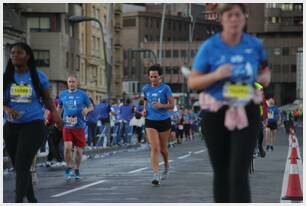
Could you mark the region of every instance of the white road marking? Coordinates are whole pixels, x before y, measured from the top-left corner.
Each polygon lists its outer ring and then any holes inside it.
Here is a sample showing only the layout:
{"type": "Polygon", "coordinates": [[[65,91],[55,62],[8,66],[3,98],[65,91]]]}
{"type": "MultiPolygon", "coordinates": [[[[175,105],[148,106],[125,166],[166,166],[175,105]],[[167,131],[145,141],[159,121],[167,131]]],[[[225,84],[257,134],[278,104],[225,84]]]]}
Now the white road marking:
{"type": "MultiPolygon", "coordinates": [[[[173,161],[173,160],[169,160],[168,163],[174,162],[173,161]]],[[[158,164],[160,165],[164,164],[163,163],[163,161],[158,164]]]]}
{"type": "Polygon", "coordinates": [[[202,150],[200,150],[193,153],[195,154],[199,154],[204,152],[208,149],[204,149],[202,150]]]}
{"type": "Polygon", "coordinates": [[[102,181],[95,182],[87,185],[81,186],[81,187],[66,191],[67,192],[63,192],[52,196],[50,197],[60,197],[74,192],[90,187],[104,182],[107,180],[100,180],[102,181]]]}
{"type": "Polygon", "coordinates": [[[130,174],[135,173],[148,169],[148,167],[143,167],[145,168],[142,168],[130,171],[127,173],[130,174]]]}
{"type": "Polygon", "coordinates": [[[191,153],[188,153],[188,154],[181,156],[178,157],[178,159],[183,159],[188,157],[191,156],[191,153]]]}

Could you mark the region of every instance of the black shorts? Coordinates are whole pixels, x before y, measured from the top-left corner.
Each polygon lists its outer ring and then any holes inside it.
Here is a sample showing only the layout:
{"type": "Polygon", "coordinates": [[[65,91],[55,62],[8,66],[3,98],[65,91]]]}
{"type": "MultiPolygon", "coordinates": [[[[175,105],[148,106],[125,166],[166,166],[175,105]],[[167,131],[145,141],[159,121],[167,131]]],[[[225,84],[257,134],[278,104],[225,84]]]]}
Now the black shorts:
{"type": "Polygon", "coordinates": [[[267,127],[271,129],[272,130],[276,130],[277,128],[277,123],[275,122],[268,122],[268,123],[267,127]]]}
{"type": "Polygon", "coordinates": [[[145,119],[145,128],[151,128],[155,129],[159,132],[163,132],[171,129],[171,121],[169,117],[168,119],[164,120],[151,120],[145,119]]]}

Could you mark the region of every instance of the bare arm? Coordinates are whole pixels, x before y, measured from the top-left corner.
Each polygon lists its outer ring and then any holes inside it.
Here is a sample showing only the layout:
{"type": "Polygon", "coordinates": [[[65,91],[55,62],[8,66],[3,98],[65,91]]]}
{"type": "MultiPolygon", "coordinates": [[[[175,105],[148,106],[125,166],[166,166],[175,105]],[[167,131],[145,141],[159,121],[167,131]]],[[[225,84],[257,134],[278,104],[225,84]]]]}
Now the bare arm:
{"type": "Polygon", "coordinates": [[[204,89],[210,86],[216,82],[230,76],[231,74],[232,69],[232,65],[228,64],[223,64],[225,65],[221,65],[216,71],[210,73],[204,74],[193,70],[190,75],[187,82],[190,89],[195,89],[197,90],[204,89]]]}
{"type": "Polygon", "coordinates": [[[54,105],[52,100],[50,96],[49,90],[45,90],[44,92],[44,96],[43,101],[45,106],[52,114],[54,121],[60,130],[61,129],[63,128],[63,122],[57,110],[54,105]]]}

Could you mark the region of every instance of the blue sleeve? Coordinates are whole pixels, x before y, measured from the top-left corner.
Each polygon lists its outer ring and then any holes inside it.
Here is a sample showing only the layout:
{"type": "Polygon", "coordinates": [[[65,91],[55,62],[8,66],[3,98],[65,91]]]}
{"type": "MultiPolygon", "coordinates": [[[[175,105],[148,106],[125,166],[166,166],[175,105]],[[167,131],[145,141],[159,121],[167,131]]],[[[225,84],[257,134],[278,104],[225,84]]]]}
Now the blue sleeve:
{"type": "Polygon", "coordinates": [[[207,73],[209,70],[209,63],[208,59],[209,55],[209,49],[211,44],[209,40],[207,41],[205,41],[201,46],[195,57],[194,62],[192,66],[192,70],[195,71],[203,73],[207,73]]]}
{"type": "Polygon", "coordinates": [[[62,108],[63,104],[62,99],[63,95],[63,91],[61,94],[60,92],[59,99],[59,104],[62,108]]]}
{"type": "Polygon", "coordinates": [[[40,82],[44,91],[47,90],[48,90],[49,86],[49,81],[47,77],[43,72],[39,71],[38,72],[38,77],[39,75],[40,82]]]}
{"type": "Polygon", "coordinates": [[[167,84],[166,89],[167,87],[166,92],[166,96],[168,97],[173,96],[171,89],[167,84]]]}
{"type": "Polygon", "coordinates": [[[146,85],[143,89],[143,93],[146,100],[147,97],[146,94],[146,90],[147,86],[146,85]]]}
{"type": "Polygon", "coordinates": [[[86,107],[89,107],[91,103],[91,102],[88,95],[84,92],[84,105],[85,103],[86,107]]]}

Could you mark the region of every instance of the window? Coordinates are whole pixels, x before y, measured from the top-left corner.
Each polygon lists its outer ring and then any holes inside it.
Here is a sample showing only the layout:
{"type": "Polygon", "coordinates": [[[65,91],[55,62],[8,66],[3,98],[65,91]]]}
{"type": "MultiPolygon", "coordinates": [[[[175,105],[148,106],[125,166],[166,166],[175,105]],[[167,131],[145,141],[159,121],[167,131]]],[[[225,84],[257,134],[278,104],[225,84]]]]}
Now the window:
{"type": "Polygon", "coordinates": [[[171,22],[172,21],[168,20],[168,25],[167,27],[170,31],[171,27],[171,22]]]}
{"type": "Polygon", "coordinates": [[[80,71],[80,55],[76,55],[76,61],[75,65],[77,66],[75,66],[77,71],[80,71]]]}
{"type": "Polygon", "coordinates": [[[170,58],[171,56],[171,50],[166,50],[165,52],[165,56],[166,58],[170,58]]]}
{"type": "Polygon", "coordinates": [[[186,50],[181,50],[181,57],[186,57],[186,50]]]}
{"type": "Polygon", "coordinates": [[[159,28],[160,26],[160,19],[157,19],[156,22],[156,28],[159,28]]]}
{"type": "Polygon", "coordinates": [[[285,47],[287,48],[283,48],[282,51],[282,55],[285,56],[289,56],[289,48],[285,47]]]}
{"type": "Polygon", "coordinates": [[[173,68],[173,74],[179,74],[179,67],[177,66],[173,68]]]}
{"type": "Polygon", "coordinates": [[[29,25],[30,29],[30,31],[39,32],[47,32],[51,31],[51,28],[50,17],[29,17],[28,20],[29,25]]]}
{"type": "Polygon", "coordinates": [[[297,52],[297,48],[293,47],[289,48],[289,55],[291,56],[295,56],[297,52]]]}
{"type": "Polygon", "coordinates": [[[179,22],[179,31],[183,30],[182,29],[182,22],[179,22]]]}
{"type": "Polygon", "coordinates": [[[194,57],[196,53],[196,51],[192,49],[191,52],[191,57],[194,57]]]}
{"type": "Polygon", "coordinates": [[[174,20],[173,25],[173,30],[176,30],[176,22],[174,20]]]}
{"type": "Polygon", "coordinates": [[[66,52],[66,68],[69,68],[69,54],[70,53],[66,52]]]}
{"type": "Polygon", "coordinates": [[[36,66],[39,67],[49,67],[50,65],[50,57],[49,50],[33,50],[33,53],[35,58],[36,66]]]}
{"type": "Polygon", "coordinates": [[[292,63],[291,67],[290,72],[295,73],[296,73],[296,65],[295,64],[293,65],[292,63]]]}
{"type": "Polygon", "coordinates": [[[273,65],[272,72],[274,71],[274,73],[280,73],[281,71],[281,65],[277,64],[275,65],[273,65]]]}
{"type": "Polygon", "coordinates": [[[148,27],[148,21],[149,21],[147,16],[146,18],[145,16],[145,27],[148,27]]]}
{"type": "Polygon", "coordinates": [[[172,71],[171,67],[166,67],[165,70],[166,75],[167,74],[171,74],[171,69],[172,71]]]}
{"type": "Polygon", "coordinates": [[[282,65],[282,72],[285,73],[289,73],[289,64],[286,64],[282,65]]]}
{"type": "Polygon", "coordinates": [[[173,50],[173,56],[174,58],[178,58],[179,57],[179,53],[177,49],[173,50]]]}
{"type": "Polygon", "coordinates": [[[296,25],[302,25],[303,23],[303,16],[294,16],[293,19],[293,24],[296,25]]]}
{"type": "Polygon", "coordinates": [[[274,48],[273,53],[275,55],[281,55],[281,48],[274,48]]]}

